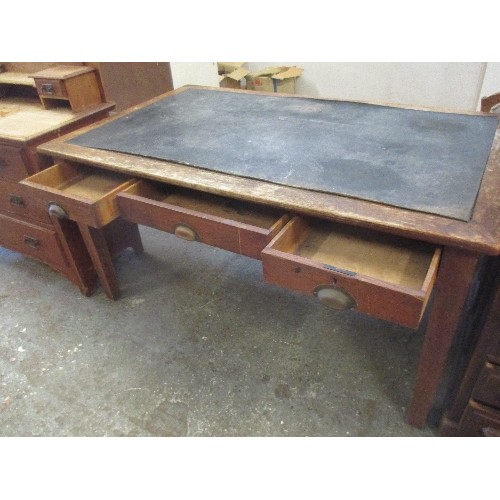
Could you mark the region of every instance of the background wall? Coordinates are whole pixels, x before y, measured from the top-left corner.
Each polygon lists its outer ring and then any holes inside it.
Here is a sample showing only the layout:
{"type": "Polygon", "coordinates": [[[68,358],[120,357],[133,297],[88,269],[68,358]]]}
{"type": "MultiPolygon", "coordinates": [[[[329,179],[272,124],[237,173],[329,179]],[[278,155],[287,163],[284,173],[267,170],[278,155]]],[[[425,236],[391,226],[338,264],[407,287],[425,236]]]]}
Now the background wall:
{"type": "MultiPolygon", "coordinates": [[[[251,62],[246,65],[252,71],[275,65],[296,65],[304,68],[304,73],[297,81],[297,94],[353,100],[363,100],[414,105],[426,107],[438,107],[462,110],[478,110],[480,97],[500,91],[500,63],[464,62],[451,62],[411,63],[404,62],[392,63],[358,62],[354,63],[344,62],[337,63],[323,62],[251,62]]],[[[218,85],[217,70],[215,63],[171,63],[172,74],[175,88],[185,84],[218,85]]]]}
{"type": "Polygon", "coordinates": [[[197,85],[218,86],[219,84],[217,70],[217,64],[213,62],[170,62],[173,83],[174,89],[189,84],[197,85]]]}

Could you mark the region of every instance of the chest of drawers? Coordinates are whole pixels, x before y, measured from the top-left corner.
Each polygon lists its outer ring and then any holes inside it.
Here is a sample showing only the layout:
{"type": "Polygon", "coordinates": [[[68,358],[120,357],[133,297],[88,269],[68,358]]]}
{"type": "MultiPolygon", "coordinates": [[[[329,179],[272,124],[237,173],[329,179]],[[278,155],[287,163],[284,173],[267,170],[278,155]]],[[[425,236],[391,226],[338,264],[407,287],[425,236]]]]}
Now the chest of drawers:
{"type": "MultiPolygon", "coordinates": [[[[38,155],[35,149],[42,143],[107,117],[115,104],[105,102],[100,98],[87,105],[72,109],[68,103],[46,110],[34,79],[27,74],[7,71],[0,74],[0,246],[19,252],[45,263],[66,276],[88,296],[96,285],[96,275],[76,223],[52,219],[45,203],[33,197],[19,182],[31,175],[44,170],[52,164],[49,160],[38,155]]],[[[92,76],[92,82],[87,82],[87,87],[97,86],[96,70],[84,71],[92,76]]],[[[93,93],[100,92],[98,86],[93,93]]]]}

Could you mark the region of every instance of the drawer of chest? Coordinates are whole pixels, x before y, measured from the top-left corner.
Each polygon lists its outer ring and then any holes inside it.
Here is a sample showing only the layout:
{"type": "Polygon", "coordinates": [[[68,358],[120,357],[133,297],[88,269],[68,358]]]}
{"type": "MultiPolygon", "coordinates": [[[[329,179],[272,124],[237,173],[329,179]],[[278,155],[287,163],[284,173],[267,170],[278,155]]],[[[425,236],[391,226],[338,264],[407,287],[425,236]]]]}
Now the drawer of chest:
{"type": "Polygon", "coordinates": [[[294,217],[262,252],[264,278],[267,282],[315,296],[322,302],[336,309],[356,308],[360,311],[410,328],[418,327],[434,284],[440,257],[440,248],[367,229],[330,222],[294,217]]]}
{"type": "Polygon", "coordinates": [[[18,183],[0,179],[0,211],[7,212],[27,218],[51,224],[51,220],[46,206],[37,199],[33,199],[29,194],[26,187],[18,183]]]}
{"type": "Polygon", "coordinates": [[[496,365],[486,362],[473,390],[472,399],[484,404],[500,409],[500,367],[496,365]]]}
{"type": "Polygon", "coordinates": [[[22,181],[21,184],[28,187],[30,195],[46,207],[49,212],[56,216],[73,220],[94,227],[102,227],[118,217],[118,212],[116,204],[116,195],[134,183],[134,180],[112,172],[104,171],[83,165],[63,162],[40,172],[22,181]]]}
{"type": "Polygon", "coordinates": [[[459,435],[463,436],[478,437],[500,437],[500,411],[489,408],[473,401],[470,401],[465,410],[460,421],[459,428],[459,435]]]}
{"type": "Polygon", "coordinates": [[[117,201],[121,215],[132,222],[149,226],[172,233],[183,239],[200,242],[254,258],[259,259],[262,250],[287,222],[288,217],[281,212],[254,204],[210,194],[147,181],[139,181],[117,196],[117,201]]]}
{"type": "Polygon", "coordinates": [[[45,226],[34,224],[12,217],[6,215],[0,214],[0,245],[15,251],[28,255],[57,268],[62,268],[67,266],[67,264],[59,238],[55,230],[49,226],[45,226]]]}
{"type": "Polygon", "coordinates": [[[26,177],[29,173],[26,166],[24,155],[22,149],[12,146],[0,145],[0,178],[16,181],[20,180],[26,177]]]}

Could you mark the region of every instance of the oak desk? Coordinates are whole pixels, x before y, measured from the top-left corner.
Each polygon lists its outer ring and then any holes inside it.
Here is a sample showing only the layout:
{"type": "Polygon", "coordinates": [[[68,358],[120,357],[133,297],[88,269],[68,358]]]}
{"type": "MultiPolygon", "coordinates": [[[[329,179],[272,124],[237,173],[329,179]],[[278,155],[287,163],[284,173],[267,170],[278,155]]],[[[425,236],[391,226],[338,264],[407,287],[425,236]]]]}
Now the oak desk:
{"type": "Polygon", "coordinates": [[[317,296],[321,301],[336,308],[352,308],[412,328],[418,328],[426,309],[430,309],[413,395],[406,419],[413,425],[423,427],[435,396],[453,339],[470,298],[482,256],[500,254],[500,138],[497,116],[475,113],[456,113],[219,89],[184,87],[124,112],[102,123],[40,146],[38,152],[52,157],[59,164],[24,181],[44,202],[60,209],[60,216],[77,221],[106,293],[116,298],[119,288],[103,231],[110,222],[121,218],[134,223],[150,225],[189,240],[196,240],[262,260],[265,281],[317,296]]]}

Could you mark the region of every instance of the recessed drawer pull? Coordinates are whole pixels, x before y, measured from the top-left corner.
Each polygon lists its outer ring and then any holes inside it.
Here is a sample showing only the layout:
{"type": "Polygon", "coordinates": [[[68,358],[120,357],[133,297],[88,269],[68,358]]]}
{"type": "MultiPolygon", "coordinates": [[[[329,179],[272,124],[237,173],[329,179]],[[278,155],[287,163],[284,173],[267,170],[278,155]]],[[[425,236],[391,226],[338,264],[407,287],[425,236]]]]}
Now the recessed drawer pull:
{"type": "Polygon", "coordinates": [[[40,241],[37,239],[33,237],[29,236],[24,236],[24,243],[31,247],[36,249],[40,247],[40,241]]]}
{"type": "Polygon", "coordinates": [[[52,84],[46,83],[41,85],[41,90],[44,94],[48,94],[50,95],[54,94],[54,87],[52,84]]]}
{"type": "Polygon", "coordinates": [[[174,234],[178,237],[185,240],[190,241],[195,241],[198,239],[197,234],[193,229],[186,225],[180,224],[175,227],[174,234]]]}
{"type": "Polygon", "coordinates": [[[11,204],[20,207],[24,207],[26,206],[24,201],[22,197],[14,195],[10,195],[9,198],[10,205],[11,204]]]}
{"type": "Polygon", "coordinates": [[[337,287],[329,285],[323,285],[316,288],[313,293],[322,303],[336,310],[344,310],[356,308],[357,304],[353,297],[345,291],[337,287]]]}

